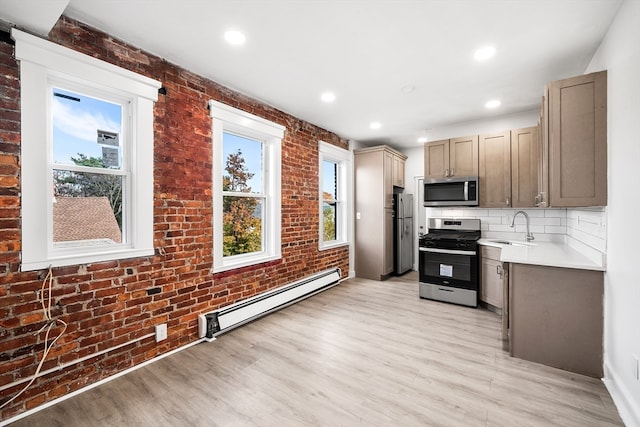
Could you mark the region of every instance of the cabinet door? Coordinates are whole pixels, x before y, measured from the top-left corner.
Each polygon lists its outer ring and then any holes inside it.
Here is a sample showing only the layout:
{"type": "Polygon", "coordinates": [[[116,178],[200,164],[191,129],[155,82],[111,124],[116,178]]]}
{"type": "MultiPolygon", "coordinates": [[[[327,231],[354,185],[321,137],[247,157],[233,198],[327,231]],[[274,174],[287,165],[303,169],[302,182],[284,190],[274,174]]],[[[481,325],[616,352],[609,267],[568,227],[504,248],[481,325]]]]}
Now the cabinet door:
{"type": "Polygon", "coordinates": [[[538,151],[539,147],[538,132],[538,127],[530,127],[511,131],[511,183],[512,207],[535,207],[538,193],[538,174],[539,156],[538,151]]]}
{"type": "Polygon", "coordinates": [[[504,289],[505,271],[503,263],[499,260],[501,251],[499,248],[484,246],[480,246],[480,259],[481,263],[480,272],[480,299],[485,302],[497,308],[504,309],[504,289]]]}
{"type": "Polygon", "coordinates": [[[539,155],[538,178],[538,207],[549,207],[549,190],[548,153],[549,149],[548,140],[548,103],[549,95],[548,87],[545,87],[545,94],[542,99],[539,128],[540,132],[539,137],[539,155]]]}
{"type": "Polygon", "coordinates": [[[434,179],[447,177],[449,173],[449,140],[444,140],[427,143],[424,145],[424,175],[425,179],[434,179]]]}
{"type": "Polygon", "coordinates": [[[511,188],[510,131],[501,133],[488,135],[481,135],[479,143],[479,185],[480,207],[486,207],[504,208],[511,206],[511,188]]]}
{"type": "Polygon", "coordinates": [[[512,356],[597,378],[603,378],[603,272],[577,269],[551,267],[523,264],[510,264],[509,280],[510,292],[510,335],[512,356]]]}
{"type": "Polygon", "coordinates": [[[393,220],[393,209],[385,209],[384,216],[383,232],[384,236],[384,247],[383,252],[384,256],[383,265],[383,270],[382,274],[385,275],[392,273],[394,270],[394,243],[393,220]]]}
{"type": "Polygon", "coordinates": [[[555,207],[605,206],[607,203],[607,71],[603,71],[550,83],[549,94],[549,176],[550,204],[555,207]]]}
{"type": "Polygon", "coordinates": [[[460,177],[467,176],[478,176],[478,135],[452,139],[449,140],[449,168],[450,166],[449,176],[456,176],[460,177]]]}
{"type": "Polygon", "coordinates": [[[397,187],[404,188],[405,186],[405,177],[404,179],[405,171],[405,162],[403,159],[393,155],[393,185],[397,187]]]}
{"type": "Polygon", "coordinates": [[[504,271],[502,262],[491,259],[482,259],[481,264],[481,300],[497,308],[503,309],[503,279],[504,271]]]}
{"type": "Polygon", "coordinates": [[[393,208],[393,163],[394,155],[386,151],[385,150],[383,158],[383,172],[384,190],[384,208],[393,208]]]}

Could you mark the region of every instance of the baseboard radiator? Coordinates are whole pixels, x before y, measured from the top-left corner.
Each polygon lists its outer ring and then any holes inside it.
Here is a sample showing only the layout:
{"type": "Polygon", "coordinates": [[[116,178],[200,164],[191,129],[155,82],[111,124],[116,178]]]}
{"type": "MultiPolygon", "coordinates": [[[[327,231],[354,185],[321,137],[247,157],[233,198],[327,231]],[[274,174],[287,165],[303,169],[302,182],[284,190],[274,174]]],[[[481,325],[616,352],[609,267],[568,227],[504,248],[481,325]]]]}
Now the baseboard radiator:
{"type": "Polygon", "coordinates": [[[299,281],[279,287],[269,291],[209,313],[199,315],[198,322],[198,332],[200,338],[212,339],[221,334],[277,310],[297,302],[329,288],[337,284],[341,276],[340,268],[335,268],[308,277],[299,281]]]}

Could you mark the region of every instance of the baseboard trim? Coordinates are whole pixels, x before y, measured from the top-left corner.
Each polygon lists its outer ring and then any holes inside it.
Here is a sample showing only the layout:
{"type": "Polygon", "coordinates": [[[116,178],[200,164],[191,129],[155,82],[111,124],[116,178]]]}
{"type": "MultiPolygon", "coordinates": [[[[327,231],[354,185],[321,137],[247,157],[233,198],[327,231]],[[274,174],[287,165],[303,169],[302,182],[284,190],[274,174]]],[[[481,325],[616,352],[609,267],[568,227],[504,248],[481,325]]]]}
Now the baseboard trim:
{"type": "Polygon", "coordinates": [[[619,379],[619,375],[614,371],[609,364],[605,362],[604,367],[604,377],[602,381],[609,392],[618,410],[620,416],[626,426],[640,426],[640,408],[634,403],[633,396],[619,379]]]}

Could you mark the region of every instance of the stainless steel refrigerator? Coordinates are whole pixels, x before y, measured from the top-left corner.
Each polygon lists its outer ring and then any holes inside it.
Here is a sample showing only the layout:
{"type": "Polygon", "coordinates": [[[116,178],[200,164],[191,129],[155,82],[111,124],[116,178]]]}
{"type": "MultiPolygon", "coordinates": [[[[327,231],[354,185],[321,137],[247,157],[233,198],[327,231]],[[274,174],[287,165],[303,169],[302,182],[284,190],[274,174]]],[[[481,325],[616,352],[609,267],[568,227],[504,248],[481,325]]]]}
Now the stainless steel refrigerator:
{"type": "Polygon", "coordinates": [[[413,247],[413,195],[409,194],[398,193],[394,195],[394,270],[395,274],[402,274],[413,269],[413,247]]]}

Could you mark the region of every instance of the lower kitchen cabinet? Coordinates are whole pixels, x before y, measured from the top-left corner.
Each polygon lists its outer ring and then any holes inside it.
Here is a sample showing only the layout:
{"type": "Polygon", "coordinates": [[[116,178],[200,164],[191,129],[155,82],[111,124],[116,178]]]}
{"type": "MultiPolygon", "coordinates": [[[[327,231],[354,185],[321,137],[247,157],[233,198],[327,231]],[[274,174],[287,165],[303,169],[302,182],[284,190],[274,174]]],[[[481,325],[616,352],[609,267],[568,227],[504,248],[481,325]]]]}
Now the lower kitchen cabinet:
{"type": "Polygon", "coordinates": [[[603,378],[603,302],[604,272],[598,271],[511,263],[509,270],[509,318],[511,355],[520,358],[596,378],[603,378]]]}
{"type": "Polygon", "coordinates": [[[501,248],[488,246],[480,246],[480,300],[490,306],[488,307],[502,316],[502,335],[505,340],[508,338],[508,263],[503,263],[500,259],[501,248]]]}
{"type": "Polygon", "coordinates": [[[481,293],[480,300],[498,309],[502,309],[503,305],[503,291],[504,269],[503,264],[500,260],[500,248],[481,246],[480,252],[481,262],[481,293]]]}

